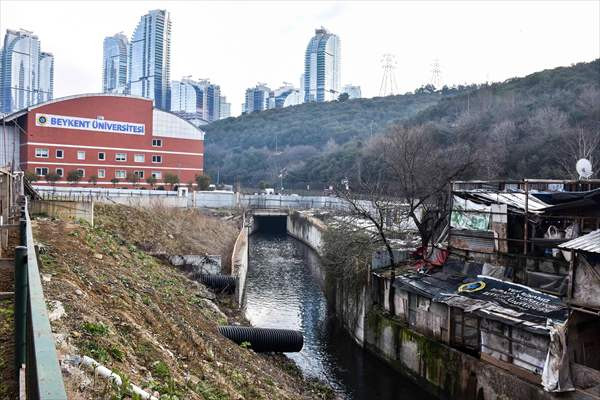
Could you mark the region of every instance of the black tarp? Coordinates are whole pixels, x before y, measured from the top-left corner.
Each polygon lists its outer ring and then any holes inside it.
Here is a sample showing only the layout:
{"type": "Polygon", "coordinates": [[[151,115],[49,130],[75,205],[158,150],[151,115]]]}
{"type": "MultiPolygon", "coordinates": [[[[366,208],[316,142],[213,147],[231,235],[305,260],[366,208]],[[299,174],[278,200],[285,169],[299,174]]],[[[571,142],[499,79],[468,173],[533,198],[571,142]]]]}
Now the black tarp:
{"type": "Polygon", "coordinates": [[[595,189],[595,190],[576,192],[535,192],[531,194],[545,203],[553,205],[544,211],[549,211],[579,207],[583,207],[596,205],[600,205],[600,189],[595,189]]]}
{"type": "Polygon", "coordinates": [[[537,291],[525,286],[499,280],[490,277],[480,276],[477,280],[485,283],[485,287],[479,291],[471,292],[463,292],[461,295],[472,298],[494,302],[504,307],[519,311],[530,316],[561,321],[565,321],[568,317],[568,307],[557,297],[553,296],[537,291]]]}
{"type": "Polygon", "coordinates": [[[565,321],[568,316],[568,308],[559,298],[538,291],[525,286],[485,276],[469,277],[459,274],[448,273],[440,271],[432,274],[402,274],[397,276],[394,283],[395,287],[426,297],[438,302],[446,303],[448,299],[460,296],[478,300],[510,310],[507,314],[514,315],[516,311],[520,320],[544,326],[548,318],[559,321],[565,321]],[[458,288],[465,283],[473,283],[478,281],[485,282],[485,287],[479,291],[459,293],[458,288]]]}

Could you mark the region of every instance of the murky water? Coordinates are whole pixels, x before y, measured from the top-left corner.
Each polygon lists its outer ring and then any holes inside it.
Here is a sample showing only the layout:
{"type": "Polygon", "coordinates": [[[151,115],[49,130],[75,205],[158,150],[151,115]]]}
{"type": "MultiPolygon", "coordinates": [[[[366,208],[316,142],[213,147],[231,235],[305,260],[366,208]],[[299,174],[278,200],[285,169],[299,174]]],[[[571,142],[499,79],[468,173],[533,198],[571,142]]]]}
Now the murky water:
{"type": "Polygon", "coordinates": [[[309,264],[318,262],[318,258],[302,243],[288,236],[257,233],[251,236],[245,307],[247,317],[253,326],[302,330],[304,337],[304,349],[299,353],[290,353],[286,355],[296,362],[306,376],[317,377],[328,382],[342,398],[357,400],[396,400],[403,399],[428,400],[433,398],[374,356],[355,344],[348,334],[338,326],[337,322],[327,309],[325,298],[311,269],[309,264]]]}

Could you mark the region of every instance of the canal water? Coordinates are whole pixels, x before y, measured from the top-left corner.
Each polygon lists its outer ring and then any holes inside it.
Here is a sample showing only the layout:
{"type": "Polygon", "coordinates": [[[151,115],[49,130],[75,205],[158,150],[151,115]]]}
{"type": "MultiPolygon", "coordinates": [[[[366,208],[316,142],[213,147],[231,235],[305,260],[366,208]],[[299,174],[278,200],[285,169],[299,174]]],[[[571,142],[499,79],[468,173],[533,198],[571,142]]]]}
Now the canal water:
{"type": "Polygon", "coordinates": [[[313,271],[318,271],[314,264],[319,262],[314,252],[302,243],[284,234],[278,235],[255,232],[250,239],[249,265],[245,296],[245,314],[253,326],[302,330],[304,337],[304,347],[300,353],[286,353],[300,368],[306,377],[315,377],[325,381],[332,386],[340,398],[352,400],[397,400],[402,399],[427,400],[434,399],[417,386],[404,378],[383,362],[357,345],[339,325],[326,306],[326,301],[313,271]]]}

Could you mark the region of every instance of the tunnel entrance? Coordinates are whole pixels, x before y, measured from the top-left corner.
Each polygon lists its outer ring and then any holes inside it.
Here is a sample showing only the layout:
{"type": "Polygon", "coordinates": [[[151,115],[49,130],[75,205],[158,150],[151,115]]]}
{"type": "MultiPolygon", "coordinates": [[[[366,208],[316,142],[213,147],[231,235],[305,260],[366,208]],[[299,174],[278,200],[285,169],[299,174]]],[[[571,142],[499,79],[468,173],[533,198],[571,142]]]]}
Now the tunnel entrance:
{"type": "Polygon", "coordinates": [[[260,216],[254,215],[254,232],[262,233],[277,234],[287,234],[287,215],[267,215],[260,216]]]}

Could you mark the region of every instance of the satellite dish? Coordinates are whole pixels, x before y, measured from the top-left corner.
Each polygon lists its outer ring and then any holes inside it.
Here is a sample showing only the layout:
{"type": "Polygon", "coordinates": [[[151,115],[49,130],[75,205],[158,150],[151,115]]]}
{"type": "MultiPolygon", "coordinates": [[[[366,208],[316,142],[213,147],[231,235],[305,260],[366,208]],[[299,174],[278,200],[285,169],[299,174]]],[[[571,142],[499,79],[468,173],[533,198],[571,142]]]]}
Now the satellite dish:
{"type": "Polygon", "coordinates": [[[576,166],[576,170],[579,175],[580,180],[581,179],[586,179],[592,176],[593,172],[592,170],[592,166],[590,161],[586,159],[581,159],[577,161],[576,166]]]}

